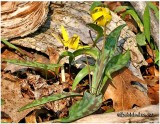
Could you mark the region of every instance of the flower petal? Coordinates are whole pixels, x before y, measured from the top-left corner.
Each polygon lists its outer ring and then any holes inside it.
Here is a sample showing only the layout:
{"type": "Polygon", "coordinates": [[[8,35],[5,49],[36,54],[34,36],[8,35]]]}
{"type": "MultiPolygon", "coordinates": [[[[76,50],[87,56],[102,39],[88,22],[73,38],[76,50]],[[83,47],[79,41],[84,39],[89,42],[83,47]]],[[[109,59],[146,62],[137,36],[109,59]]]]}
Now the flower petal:
{"type": "Polygon", "coordinates": [[[53,33],[51,33],[52,35],[55,39],[63,44],[63,41],[60,37],[53,33]]]}
{"type": "Polygon", "coordinates": [[[62,36],[64,41],[68,41],[69,39],[68,33],[64,27],[65,26],[61,25],[62,36]]]}
{"type": "Polygon", "coordinates": [[[77,49],[79,44],[80,38],[80,37],[74,34],[74,35],[71,39],[70,37],[69,44],[69,48],[73,49],[77,49]]]}

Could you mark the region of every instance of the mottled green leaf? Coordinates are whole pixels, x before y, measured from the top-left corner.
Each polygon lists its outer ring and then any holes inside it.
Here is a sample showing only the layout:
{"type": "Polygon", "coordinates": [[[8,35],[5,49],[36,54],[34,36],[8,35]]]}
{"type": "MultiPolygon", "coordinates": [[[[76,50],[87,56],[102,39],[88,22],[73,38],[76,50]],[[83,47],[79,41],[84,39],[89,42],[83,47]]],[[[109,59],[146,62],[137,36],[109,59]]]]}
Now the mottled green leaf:
{"type": "Polygon", "coordinates": [[[105,70],[106,74],[109,72],[110,73],[112,73],[124,67],[124,65],[125,67],[128,62],[129,62],[130,58],[130,52],[128,51],[123,54],[119,54],[113,57],[108,63],[105,70]]]}
{"type": "Polygon", "coordinates": [[[104,73],[106,65],[109,59],[113,56],[117,46],[118,41],[121,31],[126,25],[121,25],[116,28],[108,35],[106,39],[104,51],[102,51],[102,56],[101,54],[99,59],[97,59],[95,67],[95,70],[93,74],[92,81],[91,93],[94,94],[100,94],[100,91],[97,92],[99,85],[101,85],[101,83],[104,77],[104,73]]]}
{"type": "Polygon", "coordinates": [[[6,62],[18,65],[30,67],[39,68],[41,69],[54,71],[54,68],[62,66],[63,65],[57,64],[45,64],[37,62],[22,61],[18,60],[8,60],[5,59],[1,61],[6,61],[6,62]]]}
{"type": "Polygon", "coordinates": [[[95,67],[93,66],[87,66],[89,65],[86,66],[82,69],[80,71],[76,76],[72,85],[72,90],[75,90],[76,87],[80,81],[92,71],[93,71],[95,67]]]}
{"type": "Polygon", "coordinates": [[[95,7],[101,6],[103,4],[99,1],[94,1],[96,2],[93,2],[89,10],[92,11],[93,11],[95,7]]]}
{"type": "Polygon", "coordinates": [[[123,18],[127,15],[129,15],[127,14],[131,15],[138,25],[140,29],[141,32],[144,32],[144,27],[140,19],[137,14],[134,10],[128,10],[122,14],[122,18],[123,18]]]}
{"type": "Polygon", "coordinates": [[[146,38],[150,44],[150,15],[149,8],[150,7],[146,6],[143,17],[144,29],[144,31],[146,38]]]}
{"type": "Polygon", "coordinates": [[[115,49],[116,46],[117,48],[117,43],[122,29],[127,25],[125,24],[123,25],[121,25],[116,28],[107,36],[105,44],[105,49],[107,50],[111,50],[115,49]]]}
{"type": "Polygon", "coordinates": [[[145,38],[146,40],[145,35],[144,33],[138,33],[136,36],[136,40],[138,44],[138,45],[143,46],[145,46],[146,44],[145,38]]]}
{"type": "Polygon", "coordinates": [[[119,7],[115,7],[117,8],[113,11],[117,13],[124,10],[134,9],[132,7],[126,6],[117,6],[119,7]]]}
{"type": "Polygon", "coordinates": [[[95,30],[97,33],[98,34],[95,40],[94,39],[94,44],[96,44],[99,39],[103,36],[103,31],[102,27],[99,26],[93,23],[88,23],[87,26],[88,26],[95,30]]]}
{"type": "Polygon", "coordinates": [[[22,111],[26,109],[30,108],[44,104],[48,102],[56,101],[64,98],[70,97],[83,96],[80,94],[71,92],[67,93],[65,92],[61,94],[50,95],[52,96],[43,97],[37,100],[35,100],[32,102],[24,106],[17,111],[22,111]]]}
{"type": "Polygon", "coordinates": [[[102,95],[96,96],[93,95],[87,92],[84,92],[84,95],[81,100],[77,102],[70,108],[69,112],[69,116],[65,118],[54,120],[54,122],[61,122],[68,123],[76,120],[91,114],[100,108],[102,101],[102,95]]]}
{"type": "Polygon", "coordinates": [[[108,77],[104,77],[101,87],[99,91],[100,93],[101,91],[103,88],[103,87],[105,84],[108,78],[111,78],[111,74],[114,72],[119,70],[125,66],[126,66],[130,59],[130,52],[128,51],[123,54],[119,54],[113,57],[108,63],[105,69],[105,75],[108,77]]]}
{"type": "Polygon", "coordinates": [[[1,40],[2,42],[11,48],[17,50],[18,51],[23,55],[25,54],[17,47],[6,40],[2,39],[1,40]]]}

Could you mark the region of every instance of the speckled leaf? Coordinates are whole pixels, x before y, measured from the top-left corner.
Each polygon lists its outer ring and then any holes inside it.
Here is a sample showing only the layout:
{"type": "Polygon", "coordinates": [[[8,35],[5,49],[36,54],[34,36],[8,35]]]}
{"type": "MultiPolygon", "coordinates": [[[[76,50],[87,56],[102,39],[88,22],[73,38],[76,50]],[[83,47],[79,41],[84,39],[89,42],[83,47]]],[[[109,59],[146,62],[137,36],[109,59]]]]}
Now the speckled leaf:
{"type": "Polygon", "coordinates": [[[97,96],[97,97],[87,92],[84,92],[84,95],[82,99],[74,104],[70,109],[69,112],[69,116],[65,118],[55,120],[55,122],[65,122],[65,123],[74,121],[81,118],[91,114],[100,108],[102,101],[102,95],[97,96]]]}
{"type": "Polygon", "coordinates": [[[106,74],[108,73],[112,73],[122,68],[123,67],[129,62],[130,58],[130,52],[128,51],[123,54],[119,54],[113,57],[108,63],[105,70],[106,74]]]}
{"type": "Polygon", "coordinates": [[[114,12],[119,13],[121,11],[125,10],[134,9],[132,7],[128,6],[120,6],[116,7],[116,9],[114,11],[114,12]]]}
{"type": "Polygon", "coordinates": [[[1,61],[6,61],[6,62],[18,65],[30,67],[39,68],[46,70],[49,70],[54,71],[54,68],[62,66],[63,65],[57,64],[45,64],[37,62],[22,61],[18,60],[5,60],[7,59],[1,61]]]}
{"type": "Polygon", "coordinates": [[[5,39],[1,39],[2,42],[11,48],[17,50],[18,51],[23,55],[25,54],[17,47],[6,40],[5,39]]]}
{"type": "Polygon", "coordinates": [[[65,93],[52,95],[47,97],[42,97],[41,99],[35,100],[32,102],[19,109],[19,111],[22,111],[29,108],[41,105],[47,103],[47,102],[56,101],[64,98],[76,96],[82,96],[82,95],[77,93],[69,92],[70,93],[65,93]]]}
{"type": "Polygon", "coordinates": [[[108,63],[105,69],[105,75],[106,75],[103,80],[100,90],[101,91],[108,78],[112,79],[111,78],[111,74],[114,72],[119,70],[125,66],[126,66],[130,59],[130,52],[128,51],[123,54],[119,54],[113,57],[108,63]]]}
{"type": "Polygon", "coordinates": [[[107,36],[105,44],[105,50],[113,50],[117,45],[117,44],[121,31],[126,25],[124,24],[125,25],[121,25],[116,28],[107,36]]]}

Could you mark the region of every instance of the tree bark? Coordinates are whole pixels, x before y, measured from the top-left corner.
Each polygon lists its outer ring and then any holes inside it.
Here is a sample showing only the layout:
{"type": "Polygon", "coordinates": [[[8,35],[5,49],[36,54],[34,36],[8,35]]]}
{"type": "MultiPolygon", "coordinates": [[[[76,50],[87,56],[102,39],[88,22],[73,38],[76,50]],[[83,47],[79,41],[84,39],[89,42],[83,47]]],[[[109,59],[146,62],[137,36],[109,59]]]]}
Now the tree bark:
{"type": "MultiPolygon", "coordinates": [[[[159,23],[157,19],[152,11],[150,11],[151,26],[150,31],[151,29],[151,34],[155,42],[159,49],[159,23]]],[[[130,2],[142,20],[143,18],[143,14],[146,6],[146,2],[142,1],[137,1],[139,2],[135,1],[137,2],[130,2]]]]}

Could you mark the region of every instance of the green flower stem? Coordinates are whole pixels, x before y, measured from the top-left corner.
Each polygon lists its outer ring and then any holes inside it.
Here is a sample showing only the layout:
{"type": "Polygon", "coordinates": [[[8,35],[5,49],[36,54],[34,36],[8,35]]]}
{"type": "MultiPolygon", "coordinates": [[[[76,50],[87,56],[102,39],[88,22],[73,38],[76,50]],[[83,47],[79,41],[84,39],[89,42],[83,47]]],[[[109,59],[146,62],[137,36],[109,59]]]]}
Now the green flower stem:
{"type": "Polygon", "coordinates": [[[99,59],[97,64],[100,66],[97,66],[98,70],[96,74],[97,75],[93,75],[97,77],[96,80],[96,81],[97,82],[93,83],[92,88],[92,94],[99,95],[101,91],[98,90],[101,85],[101,81],[104,74],[104,73],[106,62],[108,59],[105,58],[105,53],[104,55],[105,49],[106,35],[106,24],[104,27],[104,33],[103,31],[104,34],[103,45],[101,53],[102,53],[101,57],[99,59]]]}

